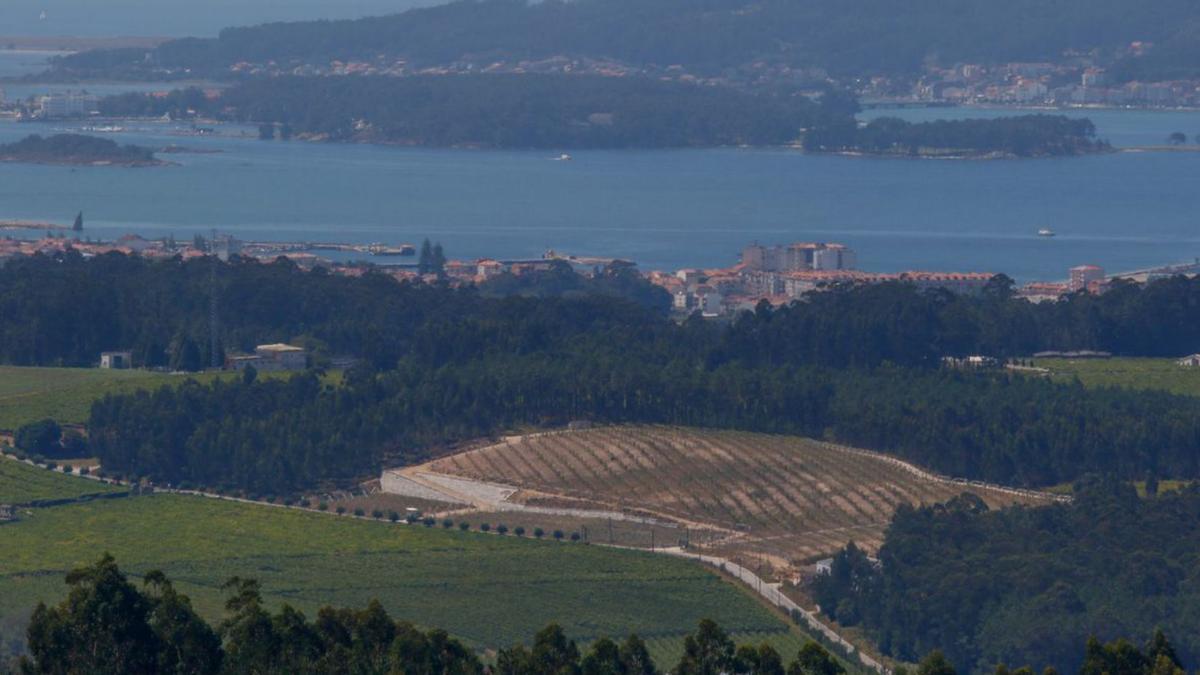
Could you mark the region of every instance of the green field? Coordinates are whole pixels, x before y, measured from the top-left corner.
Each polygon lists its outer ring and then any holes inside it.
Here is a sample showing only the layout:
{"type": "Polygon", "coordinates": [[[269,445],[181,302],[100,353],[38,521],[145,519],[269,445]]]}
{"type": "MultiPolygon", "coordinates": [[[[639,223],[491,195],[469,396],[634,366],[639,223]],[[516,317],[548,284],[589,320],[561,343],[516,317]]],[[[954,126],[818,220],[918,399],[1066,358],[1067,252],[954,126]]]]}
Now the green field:
{"type": "Polygon", "coordinates": [[[633,630],[654,643],[660,656],[681,649],[681,637],[707,616],[734,633],[753,633],[755,643],[768,638],[794,653],[799,644],[787,624],[744,591],[696,563],[648,553],[353,520],[310,512],[183,496],[153,495],[33,510],[19,521],[0,526],[0,632],[0,644],[12,641],[30,608],[39,600],[54,601],[64,593],[63,574],[74,566],[91,562],[108,551],[133,575],[161,568],[210,620],[219,618],[223,599],[220,583],[234,575],[259,579],[270,604],[289,602],[311,616],[321,605],[361,606],[378,597],[395,617],[445,628],[478,648],[495,648],[528,639],[548,622],[559,622],[575,639],[586,640],[603,635],[622,636],[633,630]]]}
{"type": "Polygon", "coordinates": [[[116,487],[95,481],[53,473],[45,469],[35,467],[7,458],[0,458],[0,504],[23,504],[35,501],[75,498],[85,495],[119,491],[116,487]]]}
{"type": "Polygon", "coordinates": [[[86,421],[93,401],[109,393],[123,393],[183,380],[182,376],[138,370],[113,370],[66,368],[37,368],[0,366],[0,429],[12,430],[28,422],[49,418],[65,423],[79,424],[86,421]]]}
{"type": "Polygon", "coordinates": [[[1052,379],[1060,381],[1071,381],[1077,378],[1087,387],[1113,386],[1130,388],[1163,390],[1184,395],[1200,396],[1200,368],[1188,368],[1177,365],[1176,359],[1126,358],[1105,359],[1039,359],[1034,362],[1036,366],[1050,369],[1052,379]]]}
{"type": "MultiPolygon", "coordinates": [[[[164,385],[178,385],[192,378],[205,384],[219,377],[239,377],[237,373],[227,371],[186,374],[163,373],[143,370],[104,370],[96,368],[47,368],[0,366],[0,430],[14,430],[26,423],[48,418],[56,420],[61,424],[84,424],[87,420],[92,402],[108,394],[128,393],[143,389],[155,389],[164,385]]],[[[324,381],[336,384],[340,378],[340,371],[331,371],[324,376],[324,381]]],[[[261,373],[260,377],[288,377],[291,373],[279,372],[275,373],[261,373]]]]}

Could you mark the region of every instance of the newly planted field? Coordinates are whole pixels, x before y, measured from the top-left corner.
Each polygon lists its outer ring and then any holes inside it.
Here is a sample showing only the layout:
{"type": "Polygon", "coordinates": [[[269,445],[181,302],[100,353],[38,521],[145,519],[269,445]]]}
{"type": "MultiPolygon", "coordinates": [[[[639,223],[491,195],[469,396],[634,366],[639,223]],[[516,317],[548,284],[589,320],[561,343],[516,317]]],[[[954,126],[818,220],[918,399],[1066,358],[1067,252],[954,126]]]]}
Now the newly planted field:
{"type": "MultiPolygon", "coordinates": [[[[789,627],[745,592],[696,563],[634,551],[355,520],[310,512],[182,496],[153,495],[35,510],[18,522],[0,525],[0,626],[12,633],[38,600],[53,601],[64,595],[63,573],[108,551],[132,574],[162,569],[210,620],[220,618],[224,595],[219,585],[233,575],[259,579],[270,604],[290,603],[311,616],[323,604],[360,607],[377,597],[395,617],[444,628],[479,648],[495,648],[528,639],[548,622],[560,622],[572,637],[584,641],[603,635],[621,636],[633,631],[669,650],[704,617],[711,617],[733,632],[788,642],[789,627]]],[[[0,644],[14,636],[0,634],[0,644]]]]}
{"type": "Polygon", "coordinates": [[[1077,379],[1087,387],[1111,386],[1138,389],[1162,390],[1184,395],[1200,396],[1200,368],[1191,368],[1179,366],[1174,359],[1142,358],[1112,358],[1108,359],[1040,359],[1035,362],[1036,366],[1050,369],[1052,379],[1068,382],[1077,379]]]}
{"type": "MultiPolygon", "coordinates": [[[[115,492],[119,489],[110,485],[77,477],[73,477],[32,466],[11,459],[0,457],[0,504],[24,504],[36,501],[67,499],[73,499],[86,495],[115,492]]],[[[1,542],[4,534],[0,534],[1,542]]]]}
{"type": "MultiPolygon", "coordinates": [[[[721,537],[698,543],[713,550],[767,557],[776,563],[791,564],[827,555],[853,540],[871,550],[881,545],[883,531],[898,505],[941,502],[966,490],[966,486],[925,474],[881,455],[858,451],[800,438],[735,432],[659,427],[614,427],[572,432],[531,435],[437,460],[422,470],[514,486],[523,490],[513,497],[530,505],[571,506],[659,518],[721,537]]],[[[994,508],[1043,498],[972,485],[971,489],[994,508]]]]}

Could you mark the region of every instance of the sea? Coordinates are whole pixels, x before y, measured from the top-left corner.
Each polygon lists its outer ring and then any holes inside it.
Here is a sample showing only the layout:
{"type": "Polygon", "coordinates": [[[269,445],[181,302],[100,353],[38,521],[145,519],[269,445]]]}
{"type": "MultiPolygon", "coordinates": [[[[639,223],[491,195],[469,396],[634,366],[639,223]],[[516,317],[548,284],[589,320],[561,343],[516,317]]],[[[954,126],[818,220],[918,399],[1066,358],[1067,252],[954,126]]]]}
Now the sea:
{"type": "MultiPolygon", "coordinates": [[[[186,125],[134,122],[107,136],[119,142],[158,147],[175,144],[205,153],[161,155],[178,166],[139,169],[0,164],[0,218],[68,223],[83,210],[87,237],[112,238],[127,233],[185,238],[214,228],[242,239],[397,244],[439,240],[452,258],[536,258],[549,249],[569,254],[628,258],[647,270],[729,266],[746,243],[842,242],[856,249],[862,270],[886,272],[913,270],[1003,272],[1020,281],[1064,279],[1073,265],[1097,263],[1113,273],[1194,260],[1200,255],[1200,152],[1126,152],[1082,157],[1020,160],[917,160],[808,155],[785,149],[571,151],[571,161],[556,161],[560,152],[435,149],[257,140],[255,129],[231,125],[201,137],[186,125]],[[1055,231],[1053,239],[1037,236],[1042,227],[1055,231]]],[[[1087,110],[1063,113],[1092,118],[1102,137],[1119,147],[1162,145],[1172,131],[1200,134],[1200,111],[1087,110]]],[[[1014,111],[971,107],[865,111],[864,118],[886,114],[914,120],[1010,115],[1014,111]]],[[[0,142],[79,129],[83,124],[0,122],[0,142]]],[[[0,75],[36,68],[39,55],[0,53],[0,75]]],[[[22,97],[47,87],[23,84],[22,97]]],[[[112,83],[104,94],[129,87],[112,83]]]]}

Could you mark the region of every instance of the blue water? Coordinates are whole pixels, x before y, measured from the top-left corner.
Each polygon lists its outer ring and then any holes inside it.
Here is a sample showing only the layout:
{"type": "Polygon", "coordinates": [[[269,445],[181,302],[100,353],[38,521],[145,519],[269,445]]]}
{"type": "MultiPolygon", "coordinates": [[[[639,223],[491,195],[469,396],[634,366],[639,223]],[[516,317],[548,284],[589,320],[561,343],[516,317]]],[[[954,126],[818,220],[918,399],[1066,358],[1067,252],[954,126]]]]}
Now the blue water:
{"type": "Polygon", "coordinates": [[[434,4],[420,0],[103,0],[3,0],[0,4],[0,36],[77,36],[100,37],[135,35],[146,36],[211,36],[228,26],[256,24],[265,22],[319,19],[342,19],[393,13],[424,4],[434,4]],[[44,20],[39,17],[44,10],[47,16],[44,20]]]}
{"type": "MultiPolygon", "coordinates": [[[[112,138],[159,147],[170,142],[224,151],[220,154],[167,156],[183,166],[154,169],[85,168],[0,164],[0,217],[68,222],[77,210],[85,210],[90,235],[111,237],[128,232],[184,238],[213,227],[247,238],[402,243],[431,238],[443,241],[451,257],[535,257],[548,247],[572,253],[630,257],[648,268],[729,265],[747,241],[839,240],[857,248],[862,268],[880,271],[923,269],[1005,272],[1019,279],[1062,278],[1069,266],[1090,262],[1120,271],[1200,256],[1200,153],[1148,153],[1021,161],[929,161],[808,156],[785,150],[596,151],[574,153],[574,162],[551,162],[549,152],[438,150],[351,145],[263,142],[247,137],[196,138],[171,136],[169,125],[147,125],[112,138]],[[1060,234],[1052,240],[1034,236],[1039,227],[1051,227],[1060,234]]],[[[62,129],[61,125],[0,123],[0,142],[62,129]]],[[[1144,132],[1157,138],[1167,132],[1157,129],[1144,132]]],[[[1200,115],[1187,118],[1200,129],[1200,115]]]]}

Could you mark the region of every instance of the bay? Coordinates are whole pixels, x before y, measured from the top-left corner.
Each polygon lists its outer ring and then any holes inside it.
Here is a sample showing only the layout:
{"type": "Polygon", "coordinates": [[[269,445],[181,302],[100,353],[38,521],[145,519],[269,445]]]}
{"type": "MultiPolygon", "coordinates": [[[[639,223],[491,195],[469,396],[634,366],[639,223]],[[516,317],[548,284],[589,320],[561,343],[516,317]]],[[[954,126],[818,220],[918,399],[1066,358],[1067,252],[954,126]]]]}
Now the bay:
{"type": "MultiPolygon", "coordinates": [[[[68,223],[80,209],[87,215],[87,235],[111,238],[127,233],[185,238],[214,227],[243,239],[418,243],[425,237],[441,241],[453,258],[534,258],[550,248],[572,254],[626,257],[647,268],[716,267],[736,263],[738,249],[750,242],[839,241],[858,249],[861,268],[874,271],[936,270],[1004,272],[1020,280],[1064,278],[1068,267],[1091,262],[1115,272],[1195,259],[1200,253],[1200,153],[1123,153],[1075,158],[1005,161],[942,161],[814,156],[787,150],[755,149],[573,152],[573,162],[551,161],[557,152],[420,149],[346,144],[258,142],[253,129],[228,126],[216,137],[188,137],[188,127],[142,123],[109,138],[156,147],[174,144],[220,153],[168,155],[180,166],[152,169],[0,165],[0,218],[68,223]],[[1035,236],[1045,226],[1059,233],[1053,240],[1035,236]]],[[[1171,131],[1200,132],[1200,112],[1088,111],[1104,135],[1120,145],[1160,143],[1171,131]]],[[[0,141],[77,129],[78,125],[0,122],[0,141]]],[[[898,111],[908,115],[948,115],[948,110],[898,111]]]]}

